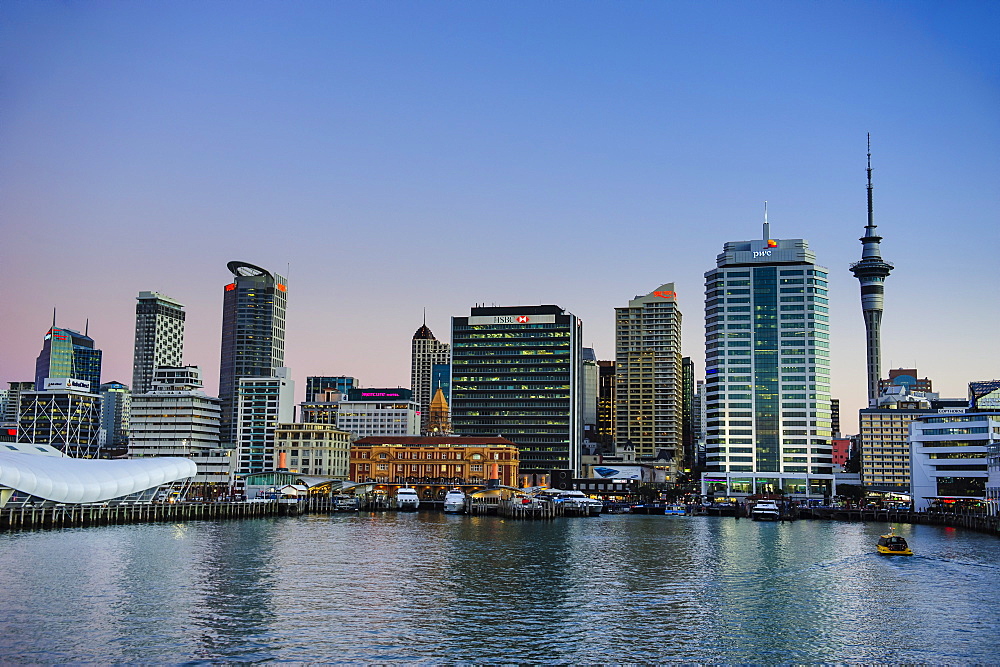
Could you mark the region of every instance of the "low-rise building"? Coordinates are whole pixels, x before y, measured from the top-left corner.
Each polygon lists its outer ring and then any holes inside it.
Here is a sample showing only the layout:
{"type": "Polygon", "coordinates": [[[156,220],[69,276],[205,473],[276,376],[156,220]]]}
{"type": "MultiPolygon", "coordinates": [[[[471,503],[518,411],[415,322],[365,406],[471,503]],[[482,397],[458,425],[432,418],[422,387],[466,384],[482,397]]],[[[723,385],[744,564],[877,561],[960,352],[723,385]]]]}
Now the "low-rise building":
{"type": "Polygon", "coordinates": [[[80,458],[97,458],[100,452],[99,437],[101,410],[101,398],[97,393],[91,393],[90,381],[68,378],[45,378],[42,391],[26,391],[20,392],[18,442],[26,444],[50,445],[69,456],[80,458]]]}
{"type": "Polygon", "coordinates": [[[922,511],[936,504],[966,503],[991,500],[995,512],[1000,483],[1000,473],[997,469],[997,447],[1000,442],[1000,413],[988,413],[944,414],[919,416],[910,423],[909,435],[912,452],[912,475],[911,490],[915,510],[922,511]],[[991,464],[994,468],[992,481],[989,474],[991,464]]]}
{"type": "Polygon", "coordinates": [[[351,445],[351,434],[328,424],[294,423],[278,424],[275,430],[275,469],[287,469],[289,472],[342,480],[347,480],[349,476],[351,445]]]}
{"type": "Polygon", "coordinates": [[[351,447],[350,480],[359,483],[371,482],[391,486],[416,486],[422,498],[436,498],[453,486],[483,486],[491,479],[497,479],[501,486],[515,486],[518,479],[519,451],[514,443],[502,437],[454,436],[373,436],[356,440],[351,447]]]}

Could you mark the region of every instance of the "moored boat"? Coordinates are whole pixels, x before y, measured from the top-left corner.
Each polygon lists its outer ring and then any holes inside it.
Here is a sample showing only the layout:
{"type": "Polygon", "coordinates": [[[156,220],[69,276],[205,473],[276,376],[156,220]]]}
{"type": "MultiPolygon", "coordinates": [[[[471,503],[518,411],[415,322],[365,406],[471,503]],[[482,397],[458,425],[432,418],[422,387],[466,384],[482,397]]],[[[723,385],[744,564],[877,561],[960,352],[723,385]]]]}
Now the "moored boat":
{"type": "Polygon", "coordinates": [[[777,505],[773,500],[760,500],[755,503],[751,512],[751,519],[758,521],[778,521],[780,517],[780,510],[777,505]]]}
{"type": "Polygon", "coordinates": [[[877,544],[877,550],[879,554],[888,555],[913,555],[912,551],[903,537],[895,535],[894,535],[892,528],[887,535],[881,535],[877,544]]]}
{"type": "Polygon", "coordinates": [[[444,503],[443,508],[445,513],[461,513],[465,511],[465,507],[466,495],[459,489],[455,488],[448,491],[444,499],[444,503]]]}
{"type": "Polygon", "coordinates": [[[408,487],[402,487],[397,491],[396,498],[396,509],[406,511],[416,511],[419,507],[419,497],[415,489],[408,487]]]}
{"type": "Polygon", "coordinates": [[[602,501],[591,498],[579,490],[565,490],[558,493],[555,497],[555,502],[564,504],[567,512],[573,514],[578,514],[582,516],[594,516],[598,515],[602,512],[604,505],[602,501]]]}
{"type": "Polygon", "coordinates": [[[681,504],[667,504],[664,510],[664,515],[671,515],[678,516],[687,514],[687,509],[685,505],[681,504]]]}

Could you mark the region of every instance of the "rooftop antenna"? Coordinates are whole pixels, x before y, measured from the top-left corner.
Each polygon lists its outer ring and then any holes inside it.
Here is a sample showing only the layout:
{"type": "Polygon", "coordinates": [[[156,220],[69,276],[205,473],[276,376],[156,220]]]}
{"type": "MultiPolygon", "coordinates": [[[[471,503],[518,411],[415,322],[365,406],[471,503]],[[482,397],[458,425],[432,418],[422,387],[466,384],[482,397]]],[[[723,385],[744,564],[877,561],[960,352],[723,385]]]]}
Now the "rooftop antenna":
{"type": "Polygon", "coordinates": [[[764,211],[763,234],[763,238],[766,242],[770,237],[770,233],[768,220],[767,213],[767,202],[765,199],[764,204],[764,211]]]}
{"type": "Polygon", "coordinates": [[[53,307],[52,328],[56,328],[56,307],[53,307]]]}
{"type": "Polygon", "coordinates": [[[870,140],[870,133],[867,134],[868,139],[867,168],[867,195],[868,217],[868,227],[875,227],[873,216],[873,196],[872,173],[871,163],[870,140]]]}
{"type": "Polygon", "coordinates": [[[84,334],[85,336],[89,336],[89,318],[87,318],[86,321],[85,326],[85,330],[84,334]]]}
{"type": "Polygon", "coordinates": [[[423,325],[426,326],[426,307],[424,307],[423,310],[423,325]]]}

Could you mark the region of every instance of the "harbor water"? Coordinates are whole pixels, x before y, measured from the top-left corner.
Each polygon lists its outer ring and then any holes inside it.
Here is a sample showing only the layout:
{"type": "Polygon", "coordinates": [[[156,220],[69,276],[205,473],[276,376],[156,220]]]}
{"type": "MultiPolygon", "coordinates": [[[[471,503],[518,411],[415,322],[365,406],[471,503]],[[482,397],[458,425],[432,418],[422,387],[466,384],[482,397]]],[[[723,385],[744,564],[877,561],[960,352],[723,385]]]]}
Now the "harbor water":
{"type": "Polygon", "coordinates": [[[384,663],[553,663],[750,662],[993,663],[1000,654],[1000,540],[992,536],[934,526],[898,525],[916,554],[911,557],[876,555],[875,542],[888,525],[817,521],[762,523],[729,518],[620,515],[533,522],[421,512],[314,515],[286,518],[131,525],[0,534],[1,603],[0,660],[4,663],[183,663],[249,661],[384,663]]]}

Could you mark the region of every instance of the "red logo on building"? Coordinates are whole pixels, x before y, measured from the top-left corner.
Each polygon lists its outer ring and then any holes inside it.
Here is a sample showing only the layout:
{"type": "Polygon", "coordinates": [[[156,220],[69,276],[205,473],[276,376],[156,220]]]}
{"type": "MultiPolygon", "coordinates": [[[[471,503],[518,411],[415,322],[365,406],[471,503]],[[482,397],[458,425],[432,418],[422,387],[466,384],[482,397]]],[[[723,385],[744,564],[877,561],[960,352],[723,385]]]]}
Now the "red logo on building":
{"type": "Polygon", "coordinates": [[[654,291],[653,294],[655,296],[670,299],[676,299],[676,291],[654,291]]]}
{"type": "Polygon", "coordinates": [[[518,324],[519,323],[528,323],[531,319],[527,316],[517,316],[516,320],[518,324]]]}

